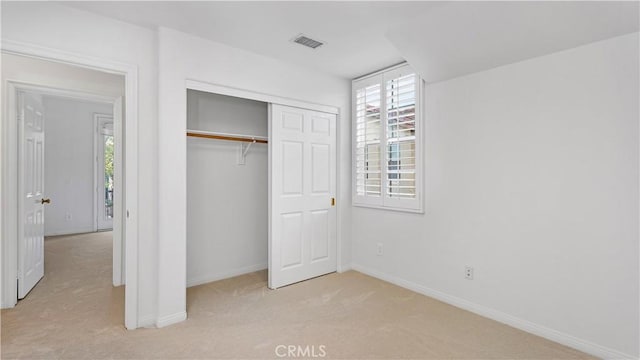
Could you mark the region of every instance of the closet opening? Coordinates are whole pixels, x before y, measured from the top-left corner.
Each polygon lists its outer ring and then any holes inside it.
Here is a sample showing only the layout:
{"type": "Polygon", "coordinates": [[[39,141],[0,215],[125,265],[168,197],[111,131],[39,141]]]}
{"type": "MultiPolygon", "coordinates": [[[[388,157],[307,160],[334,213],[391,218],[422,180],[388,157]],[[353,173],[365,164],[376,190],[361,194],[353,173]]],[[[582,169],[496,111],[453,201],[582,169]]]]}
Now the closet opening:
{"type": "Polygon", "coordinates": [[[265,102],[187,89],[187,288],[198,285],[249,273],[263,271],[256,276],[267,278],[268,252],[268,117],[269,105],[265,102]]]}
{"type": "Polygon", "coordinates": [[[205,88],[187,88],[186,156],[187,160],[187,228],[186,235],[187,308],[193,309],[204,297],[194,295],[198,293],[217,293],[221,286],[240,291],[248,286],[275,289],[337,271],[336,144],[337,113],[329,107],[235,89],[212,86],[221,91],[209,91],[204,84],[196,84],[205,88]]]}

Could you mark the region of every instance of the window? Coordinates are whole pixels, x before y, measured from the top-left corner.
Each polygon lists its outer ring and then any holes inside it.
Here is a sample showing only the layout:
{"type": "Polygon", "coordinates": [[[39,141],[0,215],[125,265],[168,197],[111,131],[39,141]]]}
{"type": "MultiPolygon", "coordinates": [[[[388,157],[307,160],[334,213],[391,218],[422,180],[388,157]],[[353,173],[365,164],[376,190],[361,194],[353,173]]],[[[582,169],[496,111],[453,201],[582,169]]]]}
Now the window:
{"type": "Polygon", "coordinates": [[[418,212],[422,212],[421,175],[420,97],[421,91],[421,80],[408,65],[402,65],[353,81],[353,199],[354,205],[418,212]]]}
{"type": "Polygon", "coordinates": [[[114,139],[112,133],[110,134],[104,134],[103,137],[104,142],[103,146],[104,158],[104,205],[104,216],[105,220],[112,220],[113,216],[113,195],[114,173],[114,139]]]}

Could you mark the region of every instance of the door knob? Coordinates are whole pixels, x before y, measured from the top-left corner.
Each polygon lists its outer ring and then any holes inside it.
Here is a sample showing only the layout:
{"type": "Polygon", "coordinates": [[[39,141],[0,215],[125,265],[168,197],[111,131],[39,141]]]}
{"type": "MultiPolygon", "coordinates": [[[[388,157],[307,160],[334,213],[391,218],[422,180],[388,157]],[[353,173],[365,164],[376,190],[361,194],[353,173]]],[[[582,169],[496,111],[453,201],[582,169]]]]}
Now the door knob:
{"type": "Polygon", "coordinates": [[[50,204],[50,202],[51,202],[49,198],[44,198],[42,199],[41,200],[41,204],[50,204]]]}

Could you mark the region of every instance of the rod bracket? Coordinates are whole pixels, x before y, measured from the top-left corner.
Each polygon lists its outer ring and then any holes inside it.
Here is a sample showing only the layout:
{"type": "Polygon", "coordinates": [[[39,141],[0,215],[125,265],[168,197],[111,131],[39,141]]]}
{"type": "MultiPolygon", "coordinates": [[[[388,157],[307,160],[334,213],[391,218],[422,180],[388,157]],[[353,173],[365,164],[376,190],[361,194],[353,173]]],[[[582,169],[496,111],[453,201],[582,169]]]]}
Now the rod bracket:
{"type": "Polygon", "coordinates": [[[238,165],[245,165],[246,160],[246,156],[248,152],[252,145],[256,143],[256,139],[252,139],[252,141],[248,143],[245,148],[243,143],[239,143],[238,156],[237,161],[238,165]]]}

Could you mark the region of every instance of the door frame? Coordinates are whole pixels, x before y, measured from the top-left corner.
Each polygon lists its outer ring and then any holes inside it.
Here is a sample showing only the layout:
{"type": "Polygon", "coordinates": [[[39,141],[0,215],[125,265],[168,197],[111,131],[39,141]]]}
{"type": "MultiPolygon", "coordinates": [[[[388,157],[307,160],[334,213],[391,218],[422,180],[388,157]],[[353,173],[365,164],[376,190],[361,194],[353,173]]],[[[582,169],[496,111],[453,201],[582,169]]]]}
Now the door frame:
{"type": "Polygon", "coordinates": [[[269,103],[272,103],[295,107],[333,114],[340,115],[339,107],[314,103],[288,98],[251,91],[227,86],[214,84],[206,82],[190,79],[185,80],[186,86],[186,90],[195,90],[210,93],[241,98],[269,103]]]}
{"type": "MultiPolygon", "coordinates": [[[[127,270],[124,275],[126,285],[125,290],[125,313],[124,324],[127,329],[134,329],[138,327],[138,225],[137,215],[138,205],[138,178],[137,173],[138,151],[138,69],[136,65],[121,63],[21,42],[3,39],[1,52],[5,53],[35,58],[123,76],[125,80],[125,96],[126,100],[124,136],[122,136],[124,165],[121,172],[124,178],[123,187],[124,197],[122,215],[122,237],[126,254],[124,266],[127,270]]],[[[5,101],[5,112],[0,123],[0,151],[2,151],[2,167],[0,197],[3,205],[0,214],[0,233],[3,239],[2,244],[2,308],[14,307],[17,300],[16,280],[17,276],[17,235],[18,227],[16,209],[18,209],[17,182],[17,168],[18,164],[17,151],[17,126],[15,119],[16,92],[14,87],[14,91],[8,91],[2,101],[5,101]]],[[[7,83],[1,85],[9,87],[11,80],[6,78],[7,83]]]]}

